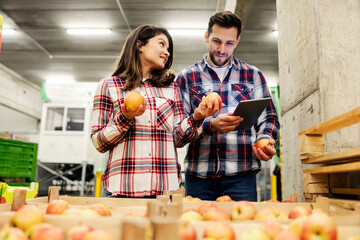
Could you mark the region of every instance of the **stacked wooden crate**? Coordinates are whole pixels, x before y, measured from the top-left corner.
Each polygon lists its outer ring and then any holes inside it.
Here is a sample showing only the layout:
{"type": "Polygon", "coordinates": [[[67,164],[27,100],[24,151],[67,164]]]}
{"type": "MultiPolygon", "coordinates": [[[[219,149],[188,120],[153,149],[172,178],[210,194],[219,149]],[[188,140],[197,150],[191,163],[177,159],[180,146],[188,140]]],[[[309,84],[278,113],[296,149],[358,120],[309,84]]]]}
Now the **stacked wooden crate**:
{"type": "MultiPolygon", "coordinates": [[[[360,147],[332,153],[325,152],[325,144],[324,135],[328,133],[336,131],[360,122],[360,106],[352,110],[327,121],[321,123],[299,132],[299,147],[302,164],[320,164],[323,166],[303,170],[303,187],[305,199],[308,201],[312,201],[318,196],[326,196],[334,198],[340,196],[347,199],[359,199],[360,195],[360,188],[350,188],[349,173],[360,171],[360,147]]],[[[341,204],[347,204],[354,207],[358,201],[346,201],[341,204]]]]}

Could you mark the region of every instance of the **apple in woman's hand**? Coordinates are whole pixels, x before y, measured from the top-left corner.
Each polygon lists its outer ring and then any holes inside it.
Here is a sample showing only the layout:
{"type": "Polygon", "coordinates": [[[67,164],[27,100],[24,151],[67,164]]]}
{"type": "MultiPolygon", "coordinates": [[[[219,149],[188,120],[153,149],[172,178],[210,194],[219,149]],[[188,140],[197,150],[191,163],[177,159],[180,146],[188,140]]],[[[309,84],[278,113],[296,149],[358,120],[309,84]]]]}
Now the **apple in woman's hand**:
{"type": "Polygon", "coordinates": [[[144,101],[144,98],[139,92],[135,91],[129,91],[126,95],[124,99],[124,103],[126,107],[130,109],[132,111],[136,111],[140,105],[142,105],[144,101]]]}

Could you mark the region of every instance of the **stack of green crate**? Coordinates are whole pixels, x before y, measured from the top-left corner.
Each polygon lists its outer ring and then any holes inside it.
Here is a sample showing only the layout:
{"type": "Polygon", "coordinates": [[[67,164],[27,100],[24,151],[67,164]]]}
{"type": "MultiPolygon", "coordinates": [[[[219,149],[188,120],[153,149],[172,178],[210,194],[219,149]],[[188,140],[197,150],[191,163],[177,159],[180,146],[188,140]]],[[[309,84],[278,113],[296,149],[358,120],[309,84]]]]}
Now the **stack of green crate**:
{"type": "Polygon", "coordinates": [[[36,174],[37,160],[37,156],[38,144],[36,143],[25,142],[13,140],[0,139],[0,179],[5,179],[8,185],[17,186],[28,186],[31,182],[35,182],[36,174]],[[24,179],[24,181],[17,181],[17,179],[24,179]]]}

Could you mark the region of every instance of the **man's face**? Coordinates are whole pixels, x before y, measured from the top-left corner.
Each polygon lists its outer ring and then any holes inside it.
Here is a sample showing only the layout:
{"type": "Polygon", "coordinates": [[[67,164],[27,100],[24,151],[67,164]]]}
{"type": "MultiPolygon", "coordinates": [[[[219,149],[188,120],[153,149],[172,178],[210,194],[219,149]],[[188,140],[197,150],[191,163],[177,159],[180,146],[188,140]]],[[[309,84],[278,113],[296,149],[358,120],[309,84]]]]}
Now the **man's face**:
{"type": "Polygon", "coordinates": [[[205,34],[205,39],[208,44],[209,56],[211,60],[216,66],[220,67],[226,65],[229,61],[241,37],[237,38],[237,27],[225,28],[220,26],[216,24],[212,28],[212,32],[209,36],[207,32],[205,34]]]}

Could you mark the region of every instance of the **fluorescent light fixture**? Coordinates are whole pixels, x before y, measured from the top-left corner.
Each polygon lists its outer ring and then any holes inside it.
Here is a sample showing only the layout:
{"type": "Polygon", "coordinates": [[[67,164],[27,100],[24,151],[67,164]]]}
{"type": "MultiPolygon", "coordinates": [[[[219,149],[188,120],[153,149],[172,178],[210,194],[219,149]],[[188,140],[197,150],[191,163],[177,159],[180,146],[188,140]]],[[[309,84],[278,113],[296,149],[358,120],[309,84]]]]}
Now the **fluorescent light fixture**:
{"type": "Polygon", "coordinates": [[[194,35],[200,36],[198,35],[204,36],[206,30],[202,29],[171,29],[173,30],[169,30],[169,32],[171,35],[178,36],[196,36],[194,35]]]}
{"type": "Polygon", "coordinates": [[[73,28],[75,29],[67,29],[66,32],[71,35],[101,35],[110,34],[112,30],[103,28],[99,29],[77,29],[73,28]]]}
{"type": "Polygon", "coordinates": [[[14,29],[10,28],[3,28],[1,31],[2,34],[5,35],[12,35],[17,33],[18,32],[14,29]]]}
{"type": "Polygon", "coordinates": [[[278,30],[275,30],[272,32],[275,37],[278,37],[278,30]]]}

